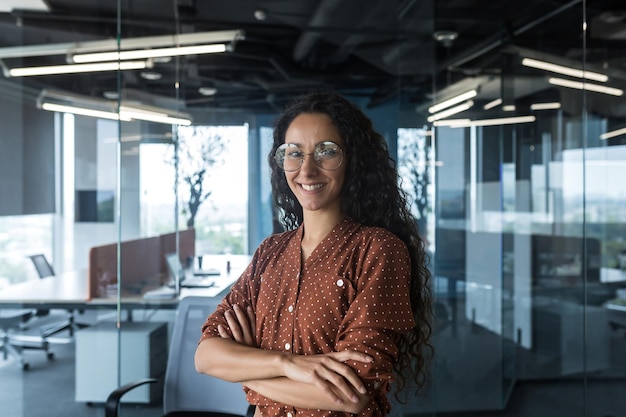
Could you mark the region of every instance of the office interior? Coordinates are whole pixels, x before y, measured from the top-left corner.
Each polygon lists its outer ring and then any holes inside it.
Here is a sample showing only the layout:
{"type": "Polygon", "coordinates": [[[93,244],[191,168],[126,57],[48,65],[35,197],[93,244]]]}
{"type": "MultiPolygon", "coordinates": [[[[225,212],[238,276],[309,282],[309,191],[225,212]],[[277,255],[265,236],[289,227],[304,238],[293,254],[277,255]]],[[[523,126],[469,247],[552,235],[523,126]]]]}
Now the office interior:
{"type": "MultiPolygon", "coordinates": [[[[202,1],[198,0],[9,0],[0,2],[0,127],[0,311],[33,307],[28,295],[11,299],[12,289],[41,280],[28,256],[44,253],[59,277],[74,274],[89,290],[84,306],[37,302],[84,325],[52,335],[49,348],[57,357],[51,360],[39,349],[24,349],[27,371],[14,355],[0,356],[0,409],[11,410],[11,416],[63,415],[71,407],[73,415],[101,416],[103,395],[132,375],[159,371],[139,369],[123,357],[133,349],[167,349],[177,299],[151,305],[141,303],[143,286],[162,285],[168,274],[165,256],[174,251],[186,268],[210,268],[237,273],[262,239],[280,230],[272,211],[268,164],[273,119],[296,94],[322,90],[339,92],[361,107],[385,138],[430,254],[435,317],[429,387],[418,396],[409,395],[391,411],[398,416],[626,416],[626,141],[626,6],[622,0],[531,0],[514,2],[409,0],[202,1]],[[129,50],[154,51],[171,48],[164,56],[124,57],[129,50]],[[84,72],[50,73],[89,64],[91,60],[105,67],[84,72]],[[159,348],[145,345],[145,338],[160,340],[159,348]],[[181,50],[209,45],[211,50],[181,50]]],[[[159,415],[160,393],[145,391],[123,408],[126,416],[159,415]]],[[[28,328],[0,328],[2,335],[28,332],[28,328]]],[[[155,359],[163,366],[166,354],[155,359]]]]}

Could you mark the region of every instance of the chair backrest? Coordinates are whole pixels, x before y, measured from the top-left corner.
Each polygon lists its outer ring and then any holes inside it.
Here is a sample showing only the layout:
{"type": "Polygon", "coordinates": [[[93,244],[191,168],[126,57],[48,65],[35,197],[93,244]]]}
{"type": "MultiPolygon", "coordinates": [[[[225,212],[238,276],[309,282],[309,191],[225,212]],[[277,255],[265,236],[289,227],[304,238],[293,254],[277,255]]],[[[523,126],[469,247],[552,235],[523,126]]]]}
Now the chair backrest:
{"type": "Polygon", "coordinates": [[[217,412],[245,416],[249,405],[246,400],[241,384],[228,382],[206,375],[200,374],[195,370],[194,361],[194,355],[200,336],[200,329],[205,320],[216,308],[220,301],[220,297],[209,297],[192,296],[182,298],[178,307],[172,333],[164,386],[164,409],[166,413],[176,411],[204,411],[217,412]]]}
{"type": "Polygon", "coordinates": [[[40,278],[44,278],[50,276],[54,276],[55,273],[51,265],[43,254],[37,254],[29,256],[29,257],[33,263],[38,273],[40,278]]]}

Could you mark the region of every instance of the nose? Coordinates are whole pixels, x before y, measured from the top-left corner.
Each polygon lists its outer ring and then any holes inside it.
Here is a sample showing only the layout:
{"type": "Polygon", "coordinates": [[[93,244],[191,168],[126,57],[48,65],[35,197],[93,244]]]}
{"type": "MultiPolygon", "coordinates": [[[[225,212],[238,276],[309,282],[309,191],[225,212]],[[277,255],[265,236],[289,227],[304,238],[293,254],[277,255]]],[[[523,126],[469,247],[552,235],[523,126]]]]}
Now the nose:
{"type": "Polygon", "coordinates": [[[318,168],[314,158],[314,154],[312,153],[308,153],[310,154],[304,154],[303,157],[302,165],[300,169],[300,173],[308,174],[317,172],[318,168]]]}

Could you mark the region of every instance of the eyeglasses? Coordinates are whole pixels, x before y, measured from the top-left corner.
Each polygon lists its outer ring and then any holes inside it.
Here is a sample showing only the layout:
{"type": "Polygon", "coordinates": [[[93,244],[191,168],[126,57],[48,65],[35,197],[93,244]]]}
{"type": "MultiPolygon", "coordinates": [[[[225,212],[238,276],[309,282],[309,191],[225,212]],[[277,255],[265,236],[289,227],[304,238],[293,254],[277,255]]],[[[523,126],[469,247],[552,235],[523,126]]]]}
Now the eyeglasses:
{"type": "Polygon", "coordinates": [[[317,143],[313,153],[303,153],[296,144],[282,144],[276,151],[274,157],[275,161],[279,167],[285,171],[290,172],[300,169],[304,161],[305,156],[309,155],[313,155],[314,160],[318,167],[325,170],[334,170],[340,167],[343,160],[343,151],[340,146],[333,142],[329,141],[317,143]]]}

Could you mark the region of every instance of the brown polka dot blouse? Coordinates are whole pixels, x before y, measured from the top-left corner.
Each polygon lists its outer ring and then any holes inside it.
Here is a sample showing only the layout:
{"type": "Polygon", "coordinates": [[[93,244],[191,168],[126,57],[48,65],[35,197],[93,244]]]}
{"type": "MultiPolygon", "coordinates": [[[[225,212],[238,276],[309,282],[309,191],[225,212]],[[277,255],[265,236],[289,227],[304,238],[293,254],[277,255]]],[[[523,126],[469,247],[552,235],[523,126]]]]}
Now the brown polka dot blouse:
{"type": "MultiPolygon", "coordinates": [[[[303,264],[301,260],[301,243],[303,227],[267,238],[256,251],[250,264],[214,313],[203,324],[201,339],[219,336],[217,325],[225,323],[223,312],[236,304],[253,307],[255,313],[257,346],[263,349],[302,354],[316,354],[347,350],[361,351],[373,357],[374,363],[348,362],[367,384],[371,400],[360,415],[365,416],[380,416],[388,414],[390,407],[387,396],[392,378],[392,365],[398,353],[395,341],[399,335],[415,326],[409,299],[410,260],[406,245],[396,236],[382,228],[366,227],[349,220],[344,220],[334,227],[303,264]]],[[[307,416],[316,417],[345,415],[334,411],[300,409],[268,399],[246,388],[248,401],[258,407],[264,416],[307,416]]]]}

